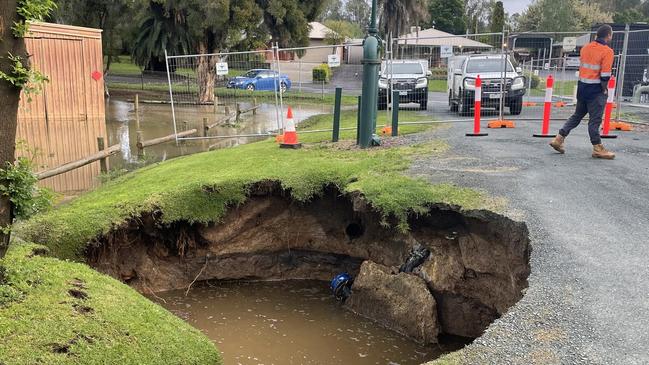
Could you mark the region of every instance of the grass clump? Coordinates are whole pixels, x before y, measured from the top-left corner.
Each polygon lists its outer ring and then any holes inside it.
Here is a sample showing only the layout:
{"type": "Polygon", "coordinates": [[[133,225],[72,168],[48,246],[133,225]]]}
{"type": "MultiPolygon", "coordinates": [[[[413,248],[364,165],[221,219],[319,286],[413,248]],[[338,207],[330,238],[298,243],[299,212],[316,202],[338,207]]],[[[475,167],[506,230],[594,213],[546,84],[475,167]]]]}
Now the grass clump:
{"type": "MultiPolygon", "coordinates": [[[[145,212],[159,210],[163,223],[182,221],[205,223],[219,221],[225,214],[229,206],[240,204],[246,200],[249,187],[258,181],[277,180],[297,201],[307,201],[322,193],[324,186],[334,184],[343,192],[361,192],[383,215],[386,222],[390,216],[397,219],[402,230],[407,229],[406,220],[408,213],[424,213],[428,204],[441,202],[461,205],[467,209],[484,207],[486,199],[481,193],[448,185],[434,185],[404,176],[402,172],[409,168],[412,158],[417,155],[441,153],[448,147],[443,141],[433,141],[418,145],[358,150],[350,140],[335,144],[319,142],[331,139],[331,132],[301,134],[302,140],[310,143],[300,150],[282,150],[272,141],[264,141],[234,148],[197,154],[159,163],[119,177],[63,206],[33,218],[19,228],[19,234],[31,241],[47,245],[57,257],[79,259],[88,241],[145,212]]],[[[304,124],[306,129],[331,128],[331,116],[317,116],[304,124]]],[[[341,124],[343,128],[356,126],[356,111],[342,113],[341,124]]],[[[341,133],[341,138],[355,140],[355,130],[341,133]]],[[[401,130],[411,132],[420,131],[427,127],[416,125],[401,130]]],[[[378,126],[384,125],[384,115],[379,117],[378,126]]]]}
{"type": "Polygon", "coordinates": [[[44,247],[31,244],[13,243],[4,259],[0,261],[0,267],[4,267],[0,289],[0,363],[15,364],[221,364],[220,356],[210,340],[185,322],[118,281],[97,272],[85,265],[33,254],[44,247]]]}

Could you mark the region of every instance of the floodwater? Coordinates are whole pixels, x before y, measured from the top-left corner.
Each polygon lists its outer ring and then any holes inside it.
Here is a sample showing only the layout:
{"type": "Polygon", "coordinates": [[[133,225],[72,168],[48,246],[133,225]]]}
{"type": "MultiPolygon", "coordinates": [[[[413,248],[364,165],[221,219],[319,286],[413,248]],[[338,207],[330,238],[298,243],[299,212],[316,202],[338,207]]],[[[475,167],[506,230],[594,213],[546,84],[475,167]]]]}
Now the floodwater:
{"type": "Polygon", "coordinates": [[[421,346],[397,334],[343,309],[333,298],[328,289],[328,283],[317,281],[283,281],[279,282],[230,282],[204,283],[191,289],[187,298],[183,290],[171,291],[157,294],[160,299],[152,299],[200,330],[215,342],[222,354],[225,364],[259,365],[312,364],[384,364],[397,365],[420,364],[434,359],[445,353],[459,349],[466,344],[457,341],[440,345],[421,346]]]}
{"type": "MultiPolygon", "coordinates": [[[[144,141],[173,134],[174,130],[171,104],[160,104],[140,103],[139,113],[135,113],[134,103],[112,99],[107,101],[106,122],[108,138],[108,147],[119,143],[122,147],[121,152],[110,158],[110,169],[130,168],[132,164],[138,165],[137,147],[137,130],[141,131],[144,141]]],[[[219,138],[196,141],[184,141],[177,145],[175,141],[145,148],[144,161],[155,162],[211,149],[224,148],[257,141],[266,137],[232,137],[230,138],[219,138]]],[[[240,122],[219,126],[210,130],[209,135],[223,137],[238,135],[263,134],[277,129],[277,111],[273,103],[261,103],[255,114],[251,112],[242,114],[240,122]]],[[[177,128],[179,132],[195,128],[201,132],[203,118],[208,118],[208,125],[225,117],[224,105],[215,113],[213,106],[176,105],[177,128]]],[[[331,106],[322,104],[293,105],[293,110],[296,122],[318,114],[330,113],[331,106]]],[[[251,108],[251,103],[240,103],[241,109],[251,108]]],[[[231,112],[235,111],[235,105],[230,105],[231,112]]]]}

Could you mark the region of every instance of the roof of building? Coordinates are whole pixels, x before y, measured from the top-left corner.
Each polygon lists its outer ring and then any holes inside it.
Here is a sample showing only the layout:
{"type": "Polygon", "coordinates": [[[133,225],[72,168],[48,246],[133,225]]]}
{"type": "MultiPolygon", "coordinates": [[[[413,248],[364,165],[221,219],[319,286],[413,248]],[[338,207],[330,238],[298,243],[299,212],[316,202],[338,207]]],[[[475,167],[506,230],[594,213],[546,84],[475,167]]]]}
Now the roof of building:
{"type": "Polygon", "coordinates": [[[334,31],[323,24],[319,22],[310,22],[309,25],[310,30],[309,34],[309,38],[312,39],[325,39],[329,33],[335,33],[334,31]]]}
{"type": "Polygon", "coordinates": [[[494,48],[491,45],[476,41],[469,38],[448,33],[432,28],[412,32],[399,37],[398,43],[401,44],[428,46],[438,46],[447,45],[466,48],[494,48]]]}

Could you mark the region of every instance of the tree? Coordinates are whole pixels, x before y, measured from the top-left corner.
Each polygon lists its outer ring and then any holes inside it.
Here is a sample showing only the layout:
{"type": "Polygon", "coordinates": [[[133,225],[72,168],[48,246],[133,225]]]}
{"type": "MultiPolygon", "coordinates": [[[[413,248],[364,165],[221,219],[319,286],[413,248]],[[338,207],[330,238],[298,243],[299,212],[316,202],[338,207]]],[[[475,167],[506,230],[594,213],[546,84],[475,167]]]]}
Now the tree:
{"type": "Polygon", "coordinates": [[[465,4],[466,17],[468,32],[474,34],[483,32],[487,27],[489,18],[493,7],[494,0],[466,0],[465,4]]]}
{"type": "Polygon", "coordinates": [[[386,37],[390,35],[397,37],[408,31],[409,27],[418,25],[425,22],[428,18],[428,11],[425,1],[415,0],[379,0],[380,20],[379,26],[383,33],[386,37]]]}
{"type": "Polygon", "coordinates": [[[342,20],[326,20],[323,24],[332,30],[326,34],[325,42],[332,45],[343,44],[347,39],[356,38],[360,38],[363,36],[363,32],[360,27],[356,24],[348,21],[342,20]]]}
{"type": "Polygon", "coordinates": [[[466,30],[465,1],[461,0],[430,0],[428,7],[428,12],[430,17],[428,25],[437,29],[453,34],[464,34],[466,30]]]}
{"type": "Polygon", "coordinates": [[[341,20],[346,19],[344,12],[344,8],[342,0],[326,0],[324,5],[323,10],[317,19],[321,22],[328,20],[341,20]]]}
{"type": "Polygon", "coordinates": [[[604,11],[599,4],[595,3],[586,4],[579,0],[537,0],[522,14],[519,20],[519,31],[569,32],[590,30],[591,26],[598,23],[607,23],[612,21],[611,13],[604,11]]]}
{"type": "Polygon", "coordinates": [[[137,37],[133,45],[132,56],[133,61],[144,69],[156,71],[166,71],[166,65],[164,57],[165,49],[170,55],[183,54],[188,54],[193,48],[191,39],[187,30],[186,18],[184,13],[174,8],[165,9],[163,5],[152,1],[149,5],[148,15],[141,21],[137,34],[137,37]]]}
{"type": "Polygon", "coordinates": [[[109,70],[111,62],[121,51],[120,42],[131,29],[132,23],[123,21],[125,14],[132,13],[137,3],[141,0],[58,0],[58,8],[54,17],[58,23],[60,23],[102,29],[102,45],[103,53],[106,58],[105,71],[109,70]]]}
{"type": "MultiPolygon", "coordinates": [[[[43,82],[43,76],[29,68],[28,56],[23,38],[28,29],[28,20],[41,20],[48,16],[56,4],[50,0],[5,0],[0,3],[0,103],[3,111],[0,116],[0,169],[9,170],[14,166],[15,158],[17,119],[20,96],[23,89],[32,91],[35,82],[43,82]]],[[[0,197],[0,258],[4,257],[10,241],[10,228],[14,219],[14,206],[12,202],[13,197],[7,194],[3,187],[0,197]]],[[[8,177],[3,174],[0,178],[0,185],[4,187],[9,185],[8,177]]]]}
{"type": "Polygon", "coordinates": [[[503,2],[501,1],[496,1],[492,9],[491,18],[491,33],[498,33],[503,31],[505,23],[505,16],[503,2]]]}
{"type": "Polygon", "coordinates": [[[345,7],[344,19],[349,21],[358,25],[362,31],[368,26],[371,13],[371,7],[366,0],[347,0],[345,7]]]}

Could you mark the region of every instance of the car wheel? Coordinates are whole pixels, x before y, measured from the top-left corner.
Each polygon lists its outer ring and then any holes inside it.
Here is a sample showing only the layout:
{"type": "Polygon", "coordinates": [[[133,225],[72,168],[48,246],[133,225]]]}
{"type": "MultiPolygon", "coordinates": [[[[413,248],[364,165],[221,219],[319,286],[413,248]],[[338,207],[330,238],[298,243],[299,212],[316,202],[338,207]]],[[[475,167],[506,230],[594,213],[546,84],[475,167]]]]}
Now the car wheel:
{"type": "Polygon", "coordinates": [[[460,97],[459,101],[458,102],[458,111],[460,116],[468,116],[470,113],[470,107],[468,103],[467,97],[460,97]]]}
{"type": "Polygon", "coordinates": [[[287,84],[283,82],[281,82],[280,85],[280,91],[281,93],[285,93],[288,89],[287,84]]]}
{"type": "Polygon", "coordinates": [[[246,90],[250,91],[254,91],[255,89],[255,85],[253,84],[249,84],[246,86],[246,90]]]}
{"type": "Polygon", "coordinates": [[[511,101],[509,106],[510,110],[510,114],[515,115],[520,115],[522,111],[523,98],[518,98],[511,101]]]}
{"type": "Polygon", "coordinates": [[[452,95],[449,91],[449,107],[451,112],[457,112],[458,110],[458,105],[452,101],[452,95]]]}
{"type": "Polygon", "coordinates": [[[428,100],[426,99],[421,99],[419,105],[420,103],[420,108],[418,109],[423,110],[427,110],[427,104],[428,100]]]}

